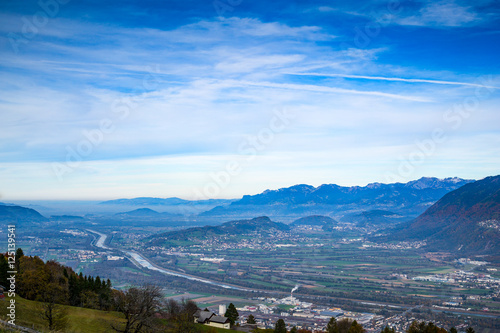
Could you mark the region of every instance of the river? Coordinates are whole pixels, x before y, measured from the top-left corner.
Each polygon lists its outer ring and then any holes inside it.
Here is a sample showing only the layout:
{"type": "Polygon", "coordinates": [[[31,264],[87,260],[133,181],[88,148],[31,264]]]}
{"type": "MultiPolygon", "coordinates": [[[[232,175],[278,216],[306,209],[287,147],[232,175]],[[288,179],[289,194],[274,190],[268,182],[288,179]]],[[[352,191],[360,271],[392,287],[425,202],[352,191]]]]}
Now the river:
{"type": "Polygon", "coordinates": [[[182,273],[162,268],[152,263],[142,255],[136,252],[126,250],[114,249],[104,245],[107,238],[107,235],[98,232],[93,230],[88,229],[86,230],[99,236],[99,238],[94,242],[94,246],[107,250],[113,250],[122,252],[135,264],[144,268],[160,272],[164,274],[184,278],[190,280],[221,287],[226,289],[230,289],[242,291],[253,291],[252,289],[248,289],[219,282],[182,273]]]}
{"type": "Polygon", "coordinates": [[[111,250],[112,249],[104,245],[105,242],[107,238],[107,235],[103,234],[93,230],[87,229],[86,230],[99,236],[99,238],[95,241],[94,246],[104,249],[109,250],[111,250]]]}

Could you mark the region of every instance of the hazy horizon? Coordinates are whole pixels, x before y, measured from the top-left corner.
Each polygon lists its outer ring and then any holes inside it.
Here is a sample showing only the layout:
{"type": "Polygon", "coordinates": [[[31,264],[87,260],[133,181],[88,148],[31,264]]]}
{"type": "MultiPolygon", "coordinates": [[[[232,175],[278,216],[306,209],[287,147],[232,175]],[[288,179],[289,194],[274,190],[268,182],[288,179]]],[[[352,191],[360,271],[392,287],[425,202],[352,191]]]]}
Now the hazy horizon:
{"type": "MultiPolygon", "coordinates": [[[[222,200],[236,200],[240,199],[245,195],[254,195],[259,194],[267,190],[277,190],[294,186],[302,186],[300,185],[312,186],[316,188],[322,185],[327,185],[332,184],[347,187],[356,187],[354,186],[364,187],[373,184],[381,183],[382,184],[407,183],[407,182],[370,182],[365,184],[357,185],[345,185],[334,183],[325,183],[316,185],[310,184],[292,184],[278,188],[266,188],[261,191],[250,193],[245,193],[240,196],[236,197],[201,198],[197,197],[192,198],[176,196],[177,195],[160,197],[146,196],[135,196],[127,197],[123,196],[98,198],[98,196],[86,198],[72,198],[74,199],[60,198],[47,199],[39,198],[18,198],[9,199],[5,198],[4,201],[15,203],[24,202],[24,203],[35,202],[65,202],[63,201],[72,202],[90,202],[99,203],[104,201],[108,201],[120,199],[131,199],[144,197],[151,198],[161,198],[166,199],[177,198],[190,201],[193,200],[202,200],[200,201],[217,199],[222,200]]],[[[485,177],[476,179],[456,177],[442,177],[424,176],[417,179],[411,179],[407,181],[410,182],[419,180],[423,178],[436,178],[440,180],[458,178],[466,180],[472,180],[476,181],[485,178],[497,175],[491,175],[485,177]]],[[[1,197],[0,202],[2,202],[1,197]]]]}

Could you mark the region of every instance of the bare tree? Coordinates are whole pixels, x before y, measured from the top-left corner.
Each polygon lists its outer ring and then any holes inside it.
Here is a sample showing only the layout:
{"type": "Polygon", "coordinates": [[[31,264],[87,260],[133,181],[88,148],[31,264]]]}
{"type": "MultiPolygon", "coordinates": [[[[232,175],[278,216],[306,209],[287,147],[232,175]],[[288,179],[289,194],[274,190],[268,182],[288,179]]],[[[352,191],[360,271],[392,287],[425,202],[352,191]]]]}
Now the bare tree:
{"type": "Polygon", "coordinates": [[[340,320],[337,323],[338,332],[341,333],[348,333],[348,332],[351,327],[354,321],[348,318],[345,318],[340,320]]]}
{"type": "Polygon", "coordinates": [[[112,327],[116,332],[125,333],[137,333],[154,331],[154,318],[159,309],[161,302],[161,294],[159,286],[146,285],[139,288],[134,287],[129,289],[123,293],[115,293],[115,304],[117,311],[123,313],[126,321],[123,328],[119,328],[112,325],[112,327]]]}
{"type": "Polygon", "coordinates": [[[193,318],[194,313],[198,310],[198,307],[194,301],[184,299],[180,302],[173,299],[168,299],[165,303],[164,314],[167,319],[169,323],[167,332],[172,333],[193,333],[200,331],[194,323],[193,318]]]}
{"type": "Polygon", "coordinates": [[[176,317],[182,310],[181,305],[175,299],[171,298],[170,298],[165,302],[164,311],[166,316],[170,319],[176,317]]]}
{"type": "Polygon", "coordinates": [[[64,330],[67,325],[67,311],[64,306],[56,303],[61,303],[64,299],[66,294],[64,289],[60,286],[54,283],[48,283],[40,293],[41,294],[37,299],[40,303],[40,315],[43,320],[47,323],[49,330],[60,331],[64,330]]]}

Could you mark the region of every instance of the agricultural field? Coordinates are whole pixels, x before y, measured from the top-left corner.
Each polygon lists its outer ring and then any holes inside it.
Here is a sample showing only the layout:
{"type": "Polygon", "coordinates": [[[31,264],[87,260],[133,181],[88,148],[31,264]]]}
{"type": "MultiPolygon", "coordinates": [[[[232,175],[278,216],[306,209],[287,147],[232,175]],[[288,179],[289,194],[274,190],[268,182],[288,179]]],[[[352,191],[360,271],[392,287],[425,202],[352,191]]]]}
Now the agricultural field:
{"type": "Polygon", "coordinates": [[[248,239],[241,238],[239,243],[227,243],[223,246],[218,242],[214,242],[210,245],[177,246],[172,252],[164,251],[151,251],[144,253],[160,266],[217,281],[260,290],[270,290],[284,292],[290,291],[295,285],[300,285],[296,295],[314,295],[397,304],[414,305],[423,303],[436,304],[458,299],[469,307],[482,308],[487,302],[489,311],[500,311],[500,303],[492,300],[493,289],[470,282],[457,283],[417,280],[422,276],[447,276],[457,271],[466,270],[475,274],[481,273],[476,266],[465,266],[448,259],[429,258],[422,250],[413,248],[401,249],[391,249],[364,247],[362,241],[330,241],[323,239],[302,238],[300,242],[268,240],[264,249],[254,245],[245,248],[239,245],[243,242],[248,243],[248,239]],[[467,300],[467,296],[472,295],[482,299],[467,300]]]}

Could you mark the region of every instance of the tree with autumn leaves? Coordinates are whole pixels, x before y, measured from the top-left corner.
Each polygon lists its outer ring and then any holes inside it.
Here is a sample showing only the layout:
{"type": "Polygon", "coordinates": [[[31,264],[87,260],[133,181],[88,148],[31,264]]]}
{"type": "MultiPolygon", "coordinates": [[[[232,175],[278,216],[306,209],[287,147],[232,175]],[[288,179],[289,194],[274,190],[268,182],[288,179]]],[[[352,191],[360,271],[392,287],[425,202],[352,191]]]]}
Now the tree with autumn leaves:
{"type": "Polygon", "coordinates": [[[78,275],[69,267],[64,266],[52,260],[45,263],[38,257],[24,256],[20,259],[19,268],[19,272],[17,276],[17,291],[20,296],[27,299],[44,301],[45,299],[49,298],[47,290],[58,290],[60,297],[55,300],[55,303],[104,310],[110,310],[112,305],[111,302],[111,281],[101,280],[99,276],[95,278],[91,276],[78,275]]]}
{"type": "Polygon", "coordinates": [[[366,331],[365,330],[361,324],[358,324],[356,320],[352,320],[347,318],[345,318],[338,321],[333,316],[328,323],[327,326],[327,333],[363,333],[366,331]]]}
{"type": "MultiPolygon", "coordinates": [[[[111,282],[102,280],[98,277],[78,275],[69,267],[64,266],[52,260],[45,262],[37,256],[25,256],[20,247],[15,254],[16,286],[16,293],[23,298],[39,302],[39,314],[46,323],[50,330],[63,330],[66,324],[66,313],[64,305],[69,305],[106,310],[110,310],[112,306],[111,301],[111,282]]],[[[8,271],[12,270],[9,264],[7,254],[0,254],[0,284],[7,285],[8,271]]]]}
{"type": "MultiPolygon", "coordinates": [[[[408,333],[448,333],[448,331],[445,329],[441,327],[436,326],[434,323],[430,322],[427,323],[424,321],[419,322],[414,320],[406,331],[408,333]]],[[[475,330],[471,327],[466,328],[466,333],[475,333],[475,330]]],[[[457,332],[456,328],[453,327],[449,330],[449,333],[457,333],[457,332]]]]}

